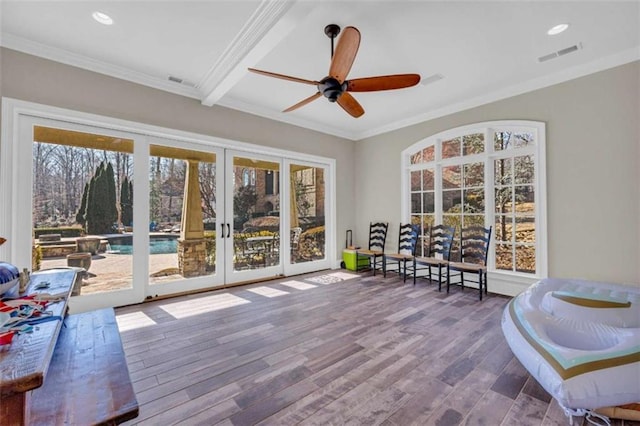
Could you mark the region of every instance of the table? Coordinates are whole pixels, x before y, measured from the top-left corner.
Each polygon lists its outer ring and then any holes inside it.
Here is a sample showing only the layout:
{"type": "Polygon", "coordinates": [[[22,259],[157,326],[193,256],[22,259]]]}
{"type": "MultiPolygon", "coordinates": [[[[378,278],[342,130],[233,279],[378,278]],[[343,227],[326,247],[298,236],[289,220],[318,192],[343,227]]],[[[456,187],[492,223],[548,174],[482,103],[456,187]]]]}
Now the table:
{"type": "MultiPolygon", "coordinates": [[[[42,386],[58,337],[64,317],[67,311],[67,304],[68,298],[74,288],[79,271],[75,269],[53,269],[32,273],[25,294],[44,293],[64,296],[61,301],[50,303],[46,309],[59,319],[38,324],[31,333],[26,333],[14,336],[12,343],[5,347],[0,347],[0,425],[29,424],[31,390],[42,386]],[[49,288],[36,290],[36,286],[44,282],[49,282],[49,288]]],[[[6,296],[18,296],[16,288],[6,296]]]]}

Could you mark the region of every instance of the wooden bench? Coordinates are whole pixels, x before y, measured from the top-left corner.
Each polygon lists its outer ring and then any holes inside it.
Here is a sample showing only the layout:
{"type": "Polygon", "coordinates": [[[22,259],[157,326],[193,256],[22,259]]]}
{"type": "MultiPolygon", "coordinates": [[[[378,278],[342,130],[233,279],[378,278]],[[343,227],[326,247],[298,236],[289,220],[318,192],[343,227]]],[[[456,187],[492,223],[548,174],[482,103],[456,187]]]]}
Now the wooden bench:
{"type": "Polygon", "coordinates": [[[75,425],[118,424],[138,416],[138,404],[132,387],[118,328],[113,309],[109,308],[66,317],[55,348],[43,386],[34,390],[31,395],[31,407],[30,424],[36,425],[65,424],[75,425]]]}

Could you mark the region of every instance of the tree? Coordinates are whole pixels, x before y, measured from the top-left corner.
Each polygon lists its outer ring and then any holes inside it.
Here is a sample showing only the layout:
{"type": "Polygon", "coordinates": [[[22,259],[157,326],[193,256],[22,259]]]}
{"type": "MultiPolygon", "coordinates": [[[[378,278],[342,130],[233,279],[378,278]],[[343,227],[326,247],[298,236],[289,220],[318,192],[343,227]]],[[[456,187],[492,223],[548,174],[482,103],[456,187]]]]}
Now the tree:
{"type": "Polygon", "coordinates": [[[132,184],[125,175],[121,183],[120,192],[120,201],[121,221],[123,225],[127,226],[131,226],[133,222],[133,203],[131,191],[132,189],[132,184]]]}
{"type": "Polygon", "coordinates": [[[214,163],[202,162],[199,165],[199,182],[201,197],[203,205],[203,213],[205,218],[216,218],[216,199],[215,195],[216,191],[216,168],[214,163]]]}
{"type": "Polygon", "coordinates": [[[84,189],[82,197],[78,211],[76,215],[76,222],[83,226],[84,228],[86,221],[86,217],[85,219],[86,211],[86,206],[89,189],[89,182],[85,183],[84,189]]]}
{"type": "MultiPolygon", "coordinates": [[[[515,212],[516,204],[524,201],[533,195],[533,188],[524,187],[516,189],[512,195],[512,184],[532,183],[534,170],[533,163],[530,157],[521,157],[509,158],[496,160],[495,169],[496,191],[495,198],[496,212],[500,227],[499,234],[503,239],[507,234],[507,222],[511,223],[511,219],[507,217],[508,207],[512,208],[511,212],[515,212]]],[[[533,142],[533,135],[524,133],[496,132],[495,149],[498,151],[506,150],[515,147],[527,145],[533,142]]]]}
{"type": "Polygon", "coordinates": [[[85,216],[87,233],[92,234],[98,234],[111,233],[113,224],[117,221],[117,210],[115,204],[115,181],[113,175],[113,168],[103,162],[98,167],[89,184],[85,216]]]}
{"type": "Polygon", "coordinates": [[[252,186],[243,186],[238,188],[234,196],[233,204],[234,208],[234,215],[243,223],[247,221],[250,217],[251,212],[254,210],[258,197],[255,188],[252,186]]]}
{"type": "MultiPolygon", "coordinates": [[[[308,188],[303,181],[302,173],[296,173],[294,180],[294,194],[296,201],[297,209],[296,213],[298,217],[305,217],[309,215],[309,210],[312,205],[308,198],[308,188]]],[[[313,169],[307,169],[310,170],[313,172],[313,169]]]]}
{"type": "Polygon", "coordinates": [[[108,197],[107,201],[105,204],[106,212],[106,216],[111,220],[111,224],[117,223],[118,219],[117,198],[116,194],[115,177],[113,168],[112,164],[108,162],[105,170],[106,174],[104,178],[106,181],[106,186],[108,197]]]}

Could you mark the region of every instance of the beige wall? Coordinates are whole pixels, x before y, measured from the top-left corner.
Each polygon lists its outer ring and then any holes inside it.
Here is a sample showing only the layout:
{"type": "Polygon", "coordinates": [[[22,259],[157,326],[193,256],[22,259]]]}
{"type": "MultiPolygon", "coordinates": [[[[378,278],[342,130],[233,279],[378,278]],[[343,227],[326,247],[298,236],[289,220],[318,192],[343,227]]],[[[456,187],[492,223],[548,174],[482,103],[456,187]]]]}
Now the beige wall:
{"type": "Polygon", "coordinates": [[[400,154],[403,149],[424,138],[448,129],[481,121],[515,119],[543,121],[547,124],[547,178],[549,253],[549,276],[640,283],[640,132],[639,123],[640,63],[637,62],[539,90],[418,124],[356,143],[221,107],[205,107],[190,99],[2,48],[0,52],[0,95],[81,111],[267,146],[335,158],[337,163],[337,239],[338,255],[343,244],[345,229],[354,229],[356,242],[366,243],[368,221],[380,219],[388,220],[393,227],[386,248],[391,249],[397,245],[397,228],[400,221],[400,154]]]}
{"type": "Polygon", "coordinates": [[[482,121],[516,119],[546,122],[548,231],[548,257],[549,275],[554,277],[591,279],[624,283],[640,283],[640,107],[640,63],[636,62],[560,84],[432,120],[357,142],[356,149],[356,205],[359,212],[356,231],[357,236],[366,237],[368,221],[380,219],[388,220],[395,231],[387,240],[387,249],[397,246],[397,228],[400,221],[400,152],[419,140],[451,128],[482,121]]]}
{"type": "Polygon", "coordinates": [[[0,47],[0,96],[12,98],[154,125],[191,132],[336,159],[337,189],[337,226],[336,231],[338,247],[342,246],[346,229],[352,228],[354,223],[354,142],[222,107],[204,107],[198,101],[147,87],[6,49],[0,47]]]}

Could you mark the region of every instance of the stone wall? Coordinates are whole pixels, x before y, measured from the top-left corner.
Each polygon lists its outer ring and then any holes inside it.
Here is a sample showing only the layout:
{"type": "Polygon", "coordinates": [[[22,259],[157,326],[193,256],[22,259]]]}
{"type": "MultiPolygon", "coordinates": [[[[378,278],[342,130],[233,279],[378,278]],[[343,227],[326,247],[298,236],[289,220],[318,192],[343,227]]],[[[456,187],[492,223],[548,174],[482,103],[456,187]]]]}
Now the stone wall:
{"type": "Polygon", "coordinates": [[[184,278],[202,276],[206,274],[206,239],[200,239],[186,240],[178,239],[178,256],[180,273],[184,278]]]}

